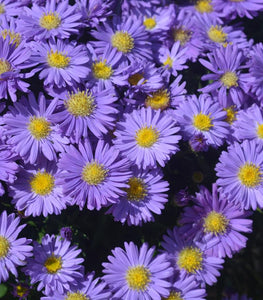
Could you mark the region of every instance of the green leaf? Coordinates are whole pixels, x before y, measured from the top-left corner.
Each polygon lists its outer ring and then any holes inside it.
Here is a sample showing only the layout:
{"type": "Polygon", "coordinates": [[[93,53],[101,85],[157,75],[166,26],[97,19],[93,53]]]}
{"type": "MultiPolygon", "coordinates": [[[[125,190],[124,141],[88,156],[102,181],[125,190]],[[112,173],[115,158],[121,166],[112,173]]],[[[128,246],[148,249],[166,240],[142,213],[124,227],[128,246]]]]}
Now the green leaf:
{"type": "Polygon", "coordinates": [[[8,289],[6,285],[2,284],[0,284],[0,298],[4,297],[6,294],[8,289]]]}

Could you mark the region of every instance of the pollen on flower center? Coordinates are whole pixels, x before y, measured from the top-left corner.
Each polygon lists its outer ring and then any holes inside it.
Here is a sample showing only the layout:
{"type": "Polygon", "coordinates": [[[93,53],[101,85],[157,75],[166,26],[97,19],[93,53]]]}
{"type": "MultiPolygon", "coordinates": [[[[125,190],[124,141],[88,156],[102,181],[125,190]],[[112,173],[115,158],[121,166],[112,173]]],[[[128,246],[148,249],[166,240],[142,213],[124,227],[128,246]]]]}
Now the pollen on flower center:
{"type": "Polygon", "coordinates": [[[168,107],[169,105],[170,99],[170,95],[167,89],[161,89],[157,91],[152,93],[151,95],[148,95],[145,101],[146,108],[147,107],[151,106],[150,107],[155,110],[161,109],[162,110],[168,107]]]}
{"type": "Polygon", "coordinates": [[[238,177],[242,184],[249,188],[252,188],[257,186],[261,183],[262,179],[262,174],[260,170],[260,167],[252,163],[246,163],[239,169],[238,176],[238,177]]]}
{"type": "Polygon", "coordinates": [[[181,298],[181,294],[182,293],[173,291],[169,293],[171,294],[166,298],[162,298],[162,300],[183,300],[183,298],[181,298]]]}
{"type": "Polygon", "coordinates": [[[50,133],[51,129],[50,127],[50,123],[44,118],[42,117],[38,117],[34,116],[30,118],[30,121],[28,125],[28,129],[33,137],[38,140],[40,140],[47,137],[50,133]]]}
{"type": "Polygon", "coordinates": [[[237,80],[238,82],[238,78],[235,72],[227,72],[220,78],[222,79],[220,79],[224,86],[228,88],[228,89],[234,86],[238,86],[237,80]]]}
{"type": "Polygon", "coordinates": [[[60,23],[61,23],[61,19],[57,13],[55,12],[52,12],[48,13],[44,13],[40,19],[39,22],[40,26],[48,30],[54,29],[58,27],[59,27],[60,23]]]}
{"type": "Polygon", "coordinates": [[[204,219],[204,224],[203,224],[205,233],[206,232],[208,232],[216,234],[222,234],[226,232],[227,224],[228,226],[229,221],[224,215],[215,211],[211,211],[204,219]]]}
{"type": "Polygon", "coordinates": [[[93,98],[91,91],[90,93],[83,91],[74,94],[72,93],[69,97],[69,98],[65,103],[65,105],[69,113],[76,117],[81,117],[90,116],[93,112],[96,106],[94,102],[95,102],[94,97],[93,98]]]}
{"type": "Polygon", "coordinates": [[[153,129],[151,125],[150,127],[145,126],[137,131],[136,133],[136,137],[135,138],[138,145],[144,148],[149,148],[156,143],[159,137],[159,133],[154,127],[153,129]]]}
{"type": "Polygon", "coordinates": [[[173,33],[174,41],[179,41],[181,46],[183,46],[190,40],[191,36],[191,32],[188,30],[184,29],[181,27],[179,28],[174,30],[173,33]]]}
{"type": "Polygon", "coordinates": [[[92,68],[93,74],[95,78],[99,79],[103,79],[105,80],[110,78],[113,72],[111,66],[107,65],[106,63],[106,59],[103,61],[101,61],[93,63],[92,68]]]}
{"type": "Polygon", "coordinates": [[[146,28],[146,29],[150,30],[154,28],[156,25],[156,23],[155,18],[145,18],[144,22],[143,23],[146,28]]]}
{"type": "Polygon", "coordinates": [[[42,172],[38,171],[31,180],[30,182],[31,190],[35,193],[39,195],[43,196],[47,195],[51,193],[54,187],[54,183],[55,181],[54,176],[53,176],[49,173],[45,172],[47,171],[42,172]]]}
{"type": "Polygon", "coordinates": [[[117,50],[123,52],[123,53],[127,53],[131,51],[134,47],[134,40],[130,34],[128,32],[124,31],[117,31],[112,37],[111,39],[111,43],[113,47],[117,48],[117,50]]]}
{"type": "Polygon", "coordinates": [[[150,271],[146,268],[143,266],[138,266],[134,267],[131,267],[127,270],[126,275],[126,280],[129,287],[131,289],[138,291],[144,291],[148,288],[147,287],[151,280],[150,279],[150,271]]]}
{"type": "Polygon", "coordinates": [[[10,245],[8,240],[4,237],[0,235],[0,259],[4,258],[7,255],[10,248],[10,245]]]}
{"type": "MultiPolygon", "coordinates": [[[[134,86],[138,84],[140,80],[144,78],[144,75],[140,73],[134,73],[136,74],[131,74],[133,75],[129,76],[128,81],[130,85],[134,86]]],[[[143,84],[147,81],[145,80],[141,83],[143,84]]]]}
{"type": "Polygon", "coordinates": [[[216,26],[211,26],[207,33],[208,33],[209,38],[214,42],[219,43],[225,43],[227,38],[227,34],[225,33],[224,32],[221,26],[215,25],[216,26]]]}
{"type": "Polygon", "coordinates": [[[196,10],[201,13],[209,13],[213,11],[213,6],[209,3],[211,3],[211,0],[198,0],[195,6],[196,10]]]}
{"type": "Polygon", "coordinates": [[[263,124],[258,124],[257,129],[257,136],[261,139],[263,139],[263,124]]]}
{"type": "Polygon", "coordinates": [[[65,300],[89,300],[89,298],[87,298],[84,294],[80,292],[72,293],[68,292],[66,297],[65,300]]]}
{"type": "Polygon", "coordinates": [[[25,296],[27,294],[28,290],[28,288],[24,286],[20,285],[17,285],[16,288],[16,292],[17,296],[21,297],[21,298],[25,296]]]}
{"type": "Polygon", "coordinates": [[[167,67],[172,68],[173,64],[173,59],[169,56],[167,56],[167,58],[163,63],[164,66],[169,66],[167,67]]]}
{"type": "Polygon", "coordinates": [[[5,8],[3,4],[0,4],[0,14],[4,14],[5,12],[5,8]]]}
{"type": "Polygon", "coordinates": [[[11,67],[10,63],[6,60],[2,59],[0,59],[0,75],[6,72],[10,71],[11,67]]]}
{"type": "Polygon", "coordinates": [[[86,164],[82,171],[82,179],[90,185],[97,185],[104,181],[107,175],[107,171],[104,167],[104,166],[95,162],[91,162],[86,164]]]}
{"type": "Polygon", "coordinates": [[[65,68],[69,65],[70,61],[70,57],[69,57],[61,52],[59,52],[56,50],[55,52],[51,49],[47,56],[47,61],[50,67],[57,68],[65,68]]]}
{"type": "Polygon", "coordinates": [[[179,268],[184,269],[189,273],[195,273],[199,270],[202,269],[202,262],[203,260],[202,253],[200,250],[200,249],[192,247],[185,247],[179,254],[177,263],[179,267],[179,268]]]}
{"type": "Polygon", "coordinates": [[[193,126],[199,130],[202,131],[209,131],[210,129],[213,125],[211,121],[213,121],[212,120],[209,115],[206,115],[202,113],[198,113],[200,114],[194,115],[193,120],[193,126]]]}
{"type": "Polygon", "coordinates": [[[142,179],[135,177],[131,177],[128,182],[129,188],[126,188],[127,196],[128,200],[132,201],[136,201],[138,202],[144,199],[147,195],[147,190],[144,182],[142,179]]]}
{"type": "Polygon", "coordinates": [[[1,31],[1,35],[5,40],[8,35],[10,38],[10,43],[12,43],[16,45],[17,48],[21,42],[21,34],[17,33],[14,32],[8,29],[9,30],[5,29],[1,31]]]}
{"type": "Polygon", "coordinates": [[[236,117],[237,111],[236,111],[234,106],[230,106],[230,107],[225,108],[222,110],[226,111],[227,115],[225,121],[229,123],[230,124],[232,124],[235,119],[236,121],[236,117]]]}
{"type": "Polygon", "coordinates": [[[44,265],[46,268],[48,273],[51,274],[56,274],[62,267],[62,258],[59,256],[57,257],[53,254],[47,258],[44,264],[44,265]]]}

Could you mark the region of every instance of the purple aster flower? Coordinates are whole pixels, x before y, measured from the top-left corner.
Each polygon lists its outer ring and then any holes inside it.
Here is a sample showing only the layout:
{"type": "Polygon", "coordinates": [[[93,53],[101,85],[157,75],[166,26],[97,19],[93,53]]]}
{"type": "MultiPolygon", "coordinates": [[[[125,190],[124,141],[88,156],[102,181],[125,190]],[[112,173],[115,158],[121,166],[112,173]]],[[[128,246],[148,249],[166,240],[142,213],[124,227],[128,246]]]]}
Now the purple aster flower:
{"type": "Polygon", "coordinates": [[[99,282],[99,278],[94,278],[94,272],[88,274],[85,279],[79,282],[79,286],[67,291],[67,292],[62,295],[57,292],[54,293],[54,295],[46,297],[42,297],[41,300],[90,300],[88,299],[97,300],[101,300],[110,299],[111,293],[110,291],[106,291],[105,289],[106,283],[104,282],[99,282]]]}
{"type": "Polygon", "coordinates": [[[2,18],[0,26],[0,37],[1,35],[4,40],[8,35],[10,39],[10,43],[14,43],[17,48],[19,46],[21,42],[24,38],[21,33],[19,25],[17,23],[17,19],[13,18],[8,21],[6,18],[2,18]]]}
{"type": "Polygon", "coordinates": [[[7,281],[10,272],[17,277],[18,275],[16,267],[26,265],[26,257],[32,256],[32,246],[30,246],[31,240],[25,238],[21,238],[17,239],[18,235],[26,225],[26,224],[19,226],[20,219],[19,217],[15,218],[15,213],[8,215],[4,210],[0,216],[0,282],[7,281]]]}
{"type": "Polygon", "coordinates": [[[113,255],[108,256],[109,263],[103,263],[103,274],[104,272],[103,280],[112,288],[113,298],[130,300],[149,299],[161,300],[161,297],[167,297],[169,294],[169,289],[171,285],[168,280],[172,273],[172,269],[169,262],[166,259],[166,254],[157,255],[154,259],[153,255],[156,247],[148,248],[147,244],[144,242],[140,249],[132,242],[128,243],[124,243],[125,250],[118,247],[111,251],[113,255]]]}
{"type": "Polygon", "coordinates": [[[143,59],[152,60],[152,56],[151,45],[148,34],[145,29],[144,25],[133,15],[128,17],[125,21],[121,22],[119,18],[114,19],[111,25],[106,23],[102,26],[97,26],[97,31],[92,31],[92,35],[99,41],[93,42],[94,48],[98,48],[102,52],[107,45],[111,45],[111,47],[116,48],[118,52],[122,53],[122,56],[132,62],[132,61],[139,60],[143,59]]]}
{"type": "Polygon", "coordinates": [[[247,238],[242,233],[247,233],[252,231],[252,220],[246,218],[251,214],[240,209],[240,205],[236,205],[230,202],[223,194],[218,192],[216,184],[214,183],[212,196],[209,190],[202,186],[200,188],[200,192],[196,194],[195,205],[191,207],[186,207],[180,219],[181,224],[191,226],[187,230],[186,234],[189,239],[198,237],[201,240],[206,241],[213,238],[216,241],[214,246],[206,251],[213,256],[225,258],[225,256],[232,257],[233,254],[246,246],[247,238]]]}
{"type": "Polygon", "coordinates": [[[30,73],[26,74],[21,72],[23,70],[35,64],[30,61],[31,51],[29,47],[25,47],[25,42],[21,42],[18,46],[14,43],[12,38],[8,35],[3,34],[0,38],[0,98],[8,99],[8,94],[11,98],[13,102],[17,100],[16,91],[28,92],[29,84],[22,80],[32,75],[30,73]]]}
{"type": "Polygon", "coordinates": [[[203,243],[197,243],[192,240],[186,240],[183,235],[177,227],[174,227],[173,231],[168,229],[167,235],[163,235],[164,242],[161,243],[168,255],[169,260],[171,261],[174,268],[175,272],[180,272],[180,276],[184,277],[187,276],[194,275],[195,280],[201,283],[205,283],[211,285],[217,281],[216,277],[220,276],[219,270],[222,269],[224,260],[220,258],[212,256],[212,255],[206,251],[213,245],[211,242],[203,243]]]}
{"type": "Polygon", "coordinates": [[[262,178],[263,170],[263,160],[262,151],[263,143],[259,144],[254,140],[250,141],[246,140],[241,144],[235,143],[229,147],[227,152],[223,151],[215,168],[218,177],[217,184],[222,187],[222,192],[226,194],[229,200],[236,204],[240,204],[241,208],[248,209],[252,208],[254,211],[258,206],[263,209],[263,176],[262,178]]]}
{"type": "Polygon", "coordinates": [[[87,138],[90,130],[96,137],[101,137],[114,127],[115,116],[118,112],[114,103],[117,99],[114,89],[111,88],[102,90],[94,86],[92,89],[79,90],[75,89],[70,93],[66,91],[58,102],[56,111],[50,118],[50,120],[59,125],[62,132],[73,140],[77,142],[82,138],[87,138]]]}
{"type": "Polygon", "coordinates": [[[263,143],[263,108],[260,107],[254,103],[252,106],[245,110],[238,111],[237,120],[234,122],[232,127],[234,131],[233,135],[240,141],[242,141],[246,139],[251,140],[256,140],[259,144],[263,143]]]}
{"type": "Polygon", "coordinates": [[[127,222],[128,225],[140,225],[144,222],[154,221],[154,217],[152,213],[161,214],[161,210],[164,208],[164,204],[168,201],[166,192],[169,190],[169,186],[168,182],[162,179],[163,175],[160,169],[141,171],[136,168],[132,168],[133,173],[131,177],[128,179],[127,183],[129,187],[125,188],[126,194],[120,197],[118,201],[111,206],[107,213],[112,213],[115,221],[120,221],[123,223],[127,222]]]}
{"type": "Polygon", "coordinates": [[[3,121],[5,125],[5,133],[8,137],[8,143],[13,146],[14,151],[20,155],[26,163],[34,164],[43,155],[49,160],[57,160],[57,152],[64,152],[64,145],[68,143],[68,139],[60,136],[58,126],[53,125],[49,120],[56,106],[56,101],[51,102],[46,100],[43,94],[40,92],[38,102],[32,92],[27,97],[22,97],[19,102],[15,103],[13,107],[9,106],[9,111],[3,117],[3,121]]]}
{"type": "Polygon", "coordinates": [[[8,20],[15,16],[20,16],[22,12],[22,7],[20,7],[24,4],[23,1],[16,1],[18,2],[11,0],[0,0],[0,20],[3,18],[7,18],[8,20]]]}
{"type": "Polygon", "coordinates": [[[29,285],[24,283],[19,283],[19,282],[16,284],[12,284],[13,288],[12,295],[20,300],[26,300],[29,294],[30,294],[30,289],[33,288],[29,285]]]}
{"type": "Polygon", "coordinates": [[[76,6],[69,5],[68,1],[62,1],[50,0],[45,2],[45,6],[40,6],[34,3],[33,4],[32,8],[24,7],[24,13],[20,17],[19,25],[23,34],[29,39],[34,39],[38,41],[45,39],[48,39],[52,37],[57,37],[63,39],[68,39],[71,34],[78,34],[78,28],[81,24],[80,22],[81,14],[76,12],[76,6]]]}
{"type": "Polygon", "coordinates": [[[124,120],[118,123],[115,133],[116,138],[114,141],[118,149],[120,149],[121,153],[140,168],[146,169],[148,167],[156,168],[158,162],[163,167],[172,154],[176,153],[179,150],[177,144],[181,137],[180,135],[175,135],[179,130],[172,118],[167,115],[161,114],[161,110],[155,111],[150,108],[143,108],[140,110],[135,110],[130,114],[124,114],[124,120]]]}
{"type": "Polygon", "coordinates": [[[10,187],[9,194],[12,198],[12,202],[18,210],[23,212],[26,217],[31,215],[35,217],[42,214],[45,218],[49,214],[60,214],[61,210],[65,209],[67,204],[70,204],[71,199],[62,193],[62,186],[59,182],[60,173],[57,169],[56,163],[43,160],[38,165],[25,165],[24,168],[21,168],[17,175],[17,179],[10,187]]]}
{"type": "Polygon", "coordinates": [[[184,101],[178,108],[175,112],[175,116],[181,128],[183,135],[184,139],[188,140],[195,135],[202,133],[204,137],[207,141],[207,144],[216,147],[222,145],[229,132],[229,124],[225,121],[226,117],[226,112],[221,109],[220,105],[216,102],[207,94],[201,94],[198,99],[195,95],[189,97],[188,101],[184,101]]]}
{"type": "Polygon", "coordinates": [[[79,281],[83,276],[83,268],[80,264],[85,260],[77,257],[82,251],[75,246],[71,246],[69,241],[63,240],[59,237],[51,236],[47,234],[42,238],[41,244],[34,242],[34,247],[33,251],[34,257],[27,260],[27,265],[24,269],[25,274],[31,277],[31,284],[38,283],[37,290],[40,291],[44,288],[44,292],[47,296],[56,292],[61,294],[65,293],[73,287],[77,285],[79,281]]]}
{"type": "Polygon", "coordinates": [[[202,133],[198,133],[191,137],[189,141],[189,144],[191,148],[194,152],[204,152],[208,151],[208,147],[207,140],[203,134],[202,133]]]}
{"type": "Polygon", "coordinates": [[[126,182],[130,176],[129,165],[128,160],[120,158],[119,151],[115,147],[111,147],[102,140],[98,141],[96,148],[93,154],[93,148],[87,139],[83,143],[79,143],[78,149],[71,145],[68,147],[67,152],[62,155],[58,165],[60,169],[64,171],[61,175],[61,180],[65,194],[71,196],[80,207],[81,210],[87,201],[87,208],[91,210],[95,209],[99,210],[103,206],[116,201],[121,195],[125,194],[124,188],[128,188],[126,182]]]}
{"type": "Polygon", "coordinates": [[[225,47],[221,46],[219,49],[215,49],[211,54],[209,52],[207,55],[209,61],[202,59],[200,59],[201,64],[205,66],[209,70],[214,72],[201,77],[202,80],[213,80],[213,82],[203,88],[198,90],[207,93],[214,92],[218,93],[218,98],[219,102],[223,107],[227,106],[228,95],[232,103],[239,107],[245,102],[246,98],[245,96],[248,90],[247,87],[247,81],[246,83],[247,74],[242,74],[241,71],[244,66],[242,66],[245,60],[243,53],[237,46],[233,45],[228,45],[225,47]]]}
{"type": "Polygon", "coordinates": [[[71,241],[72,239],[72,235],[73,235],[72,231],[70,227],[62,227],[60,230],[60,234],[62,238],[68,240],[66,241],[71,241]]]}
{"type": "Polygon", "coordinates": [[[74,86],[82,81],[86,78],[90,71],[86,63],[90,60],[87,50],[85,46],[81,44],[77,45],[77,43],[73,42],[67,43],[61,40],[50,39],[49,42],[32,42],[31,46],[33,51],[31,59],[36,64],[40,64],[39,66],[35,67],[34,71],[36,72],[40,71],[39,77],[41,80],[44,79],[44,85],[53,87],[54,86],[59,88],[64,87],[70,86],[74,86]]]}

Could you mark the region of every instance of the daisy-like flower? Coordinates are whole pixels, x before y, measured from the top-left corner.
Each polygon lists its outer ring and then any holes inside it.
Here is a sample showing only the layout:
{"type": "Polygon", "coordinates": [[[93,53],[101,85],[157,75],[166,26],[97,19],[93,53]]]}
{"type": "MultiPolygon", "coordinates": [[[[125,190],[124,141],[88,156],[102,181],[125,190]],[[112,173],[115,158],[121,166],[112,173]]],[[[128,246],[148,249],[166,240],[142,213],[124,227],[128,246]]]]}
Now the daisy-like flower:
{"type": "Polygon", "coordinates": [[[222,187],[222,192],[227,195],[228,200],[240,205],[243,209],[248,209],[252,208],[254,210],[258,207],[263,208],[263,158],[262,153],[263,143],[259,144],[254,140],[250,141],[246,140],[241,144],[235,143],[229,147],[227,152],[223,151],[215,168],[218,177],[217,184],[222,187]]]}
{"type": "Polygon", "coordinates": [[[119,152],[115,147],[111,147],[102,140],[99,140],[94,153],[91,145],[86,139],[83,143],[79,143],[78,149],[71,145],[68,147],[67,152],[62,155],[58,165],[60,169],[64,171],[60,176],[63,185],[64,193],[75,199],[76,203],[80,206],[81,210],[87,201],[87,208],[91,210],[95,208],[95,209],[99,210],[101,207],[117,201],[120,196],[125,194],[124,188],[128,188],[127,181],[130,176],[129,165],[128,160],[120,158],[119,152]]]}
{"type": "Polygon", "coordinates": [[[113,298],[131,300],[150,299],[161,300],[161,297],[167,297],[169,294],[169,288],[171,285],[168,280],[172,273],[172,269],[169,262],[165,259],[167,255],[163,254],[153,257],[155,247],[149,248],[147,244],[144,242],[140,249],[132,242],[128,243],[124,243],[125,250],[118,247],[111,251],[113,255],[108,256],[109,263],[103,263],[103,274],[104,272],[103,280],[112,288],[113,298]]]}
{"type": "Polygon", "coordinates": [[[1,35],[4,40],[7,36],[10,38],[10,43],[15,44],[16,47],[18,47],[24,38],[21,33],[20,29],[21,29],[17,23],[17,19],[13,18],[8,21],[5,17],[1,20],[0,29],[0,37],[1,35]]]}
{"type": "Polygon", "coordinates": [[[26,99],[26,97],[22,97],[19,102],[15,103],[13,107],[9,106],[9,111],[3,117],[3,121],[5,125],[5,133],[8,137],[8,143],[13,146],[14,151],[20,155],[26,163],[34,164],[43,155],[49,160],[57,160],[57,152],[61,152],[64,151],[64,146],[68,143],[68,139],[65,137],[61,137],[58,126],[52,125],[49,119],[55,108],[56,101],[51,102],[46,100],[43,94],[39,94],[38,102],[31,92],[26,99]]]}
{"type": "Polygon", "coordinates": [[[42,160],[41,163],[35,166],[29,165],[24,166],[17,175],[17,179],[14,184],[9,186],[10,189],[9,194],[12,198],[12,204],[15,204],[16,209],[23,212],[25,216],[40,216],[41,214],[45,217],[49,214],[60,214],[62,210],[66,208],[66,204],[70,204],[70,199],[62,193],[62,186],[58,183],[59,173],[57,169],[56,163],[45,160],[42,160]]]}
{"type": "Polygon", "coordinates": [[[31,74],[22,73],[22,70],[30,67],[36,64],[30,61],[31,51],[29,47],[26,47],[25,42],[21,42],[18,46],[14,41],[8,34],[8,32],[1,34],[0,39],[0,98],[8,99],[8,94],[11,98],[13,102],[17,100],[16,91],[19,90],[26,93],[30,90],[28,90],[29,84],[23,81],[24,78],[31,76],[31,74]]]}
{"type": "Polygon", "coordinates": [[[93,42],[94,48],[99,48],[102,53],[103,49],[108,45],[111,45],[111,47],[115,48],[121,53],[123,57],[131,61],[146,59],[151,61],[152,59],[151,43],[149,41],[149,36],[145,29],[144,25],[139,22],[141,21],[134,16],[134,15],[128,17],[125,21],[121,22],[119,18],[114,19],[111,25],[105,22],[104,26],[97,26],[97,31],[92,31],[92,35],[99,41],[93,42]]]}
{"type": "Polygon", "coordinates": [[[80,279],[83,278],[83,269],[81,265],[84,259],[76,257],[82,252],[75,246],[71,246],[69,241],[61,240],[61,236],[55,237],[54,235],[50,236],[47,233],[42,239],[41,244],[34,242],[33,246],[33,257],[27,260],[27,264],[23,271],[26,275],[30,276],[32,284],[38,283],[37,290],[40,291],[44,288],[44,293],[48,295],[54,292],[57,292],[61,294],[65,293],[70,290],[72,286],[77,286],[80,279]]]}
{"type": "Polygon", "coordinates": [[[242,105],[246,99],[245,95],[248,90],[247,87],[247,74],[242,74],[241,72],[242,68],[242,64],[245,60],[243,53],[237,46],[233,45],[228,45],[225,47],[221,46],[219,49],[215,49],[212,53],[207,54],[209,61],[202,59],[200,59],[201,64],[205,66],[209,70],[214,73],[207,74],[201,77],[202,80],[213,80],[212,83],[198,90],[205,93],[216,92],[218,93],[218,100],[220,104],[225,108],[229,99],[230,101],[238,107],[242,105]]]}
{"type": "Polygon", "coordinates": [[[247,238],[241,233],[247,233],[252,231],[252,220],[246,219],[250,214],[242,210],[239,205],[236,205],[230,202],[223,194],[218,192],[216,184],[213,184],[213,191],[212,195],[204,186],[200,187],[200,192],[196,194],[195,205],[191,207],[186,207],[180,219],[181,224],[191,226],[187,230],[186,234],[189,239],[197,237],[205,242],[206,241],[212,238],[216,241],[216,244],[207,251],[213,256],[220,257],[226,257],[224,256],[232,257],[233,254],[246,246],[247,238]]]}
{"type": "Polygon", "coordinates": [[[163,115],[160,110],[154,112],[150,107],[146,109],[144,107],[140,110],[135,110],[130,114],[124,114],[124,120],[118,123],[115,133],[116,138],[114,142],[123,155],[127,157],[132,162],[136,164],[140,168],[146,169],[148,167],[156,168],[158,162],[163,167],[168,159],[169,160],[170,156],[178,151],[178,141],[180,140],[181,136],[175,134],[180,130],[175,124],[175,121],[167,115],[163,115]]]}
{"type": "Polygon", "coordinates": [[[164,242],[161,243],[168,255],[169,260],[171,261],[175,271],[180,271],[180,276],[184,277],[187,276],[194,275],[195,280],[201,283],[205,283],[211,285],[217,281],[216,277],[220,276],[219,270],[222,269],[224,260],[220,258],[212,256],[211,254],[207,253],[207,249],[208,249],[214,244],[210,242],[202,243],[197,243],[192,240],[186,240],[183,235],[177,227],[172,230],[168,230],[167,235],[163,235],[164,242]]]}
{"type": "Polygon", "coordinates": [[[161,210],[164,208],[164,204],[168,201],[166,192],[169,190],[168,186],[169,186],[168,182],[162,180],[162,173],[160,169],[141,171],[133,167],[133,172],[132,176],[128,179],[127,183],[129,187],[125,188],[126,194],[119,199],[118,202],[114,203],[111,207],[106,213],[112,213],[115,221],[121,221],[123,224],[126,220],[128,225],[142,225],[143,222],[147,222],[155,220],[152,213],[161,214],[161,210]]]}
{"type": "Polygon", "coordinates": [[[63,95],[61,100],[58,101],[57,109],[55,113],[51,116],[50,120],[58,124],[63,133],[77,142],[82,138],[87,138],[90,130],[96,137],[102,137],[102,135],[107,133],[109,129],[114,129],[115,114],[119,111],[113,106],[117,99],[114,89],[111,88],[102,90],[94,86],[92,89],[79,90],[75,89],[70,93],[63,95]]]}
{"type": "Polygon", "coordinates": [[[80,13],[76,12],[76,6],[70,6],[67,0],[63,1],[50,0],[45,2],[45,6],[40,6],[34,3],[33,4],[32,8],[24,7],[24,13],[20,17],[19,25],[23,34],[29,39],[34,39],[38,41],[44,39],[48,39],[52,37],[57,37],[63,39],[67,39],[71,36],[69,35],[78,33],[78,28],[81,24],[80,21],[81,17],[80,13]]]}
{"type": "Polygon", "coordinates": [[[26,300],[29,294],[30,294],[30,290],[32,287],[27,284],[23,283],[17,282],[17,284],[12,284],[13,288],[12,295],[20,300],[26,300]]]}
{"type": "Polygon", "coordinates": [[[62,295],[57,292],[56,292],[51,296],[46,297],[42,297],[41,300],[90,300],[88,299],[97,300],[101,300],[110,299],[111,293],[110,291],[105,291],[106,283],[104,282],[99,282],[99,278],[94,278],[94,272],[92,272],[85,277],[84,280],[79,281],[79,286],[73,288],[62,295]]]}
{"type": "Polygon", "coordinates": [[[184,139],[189,140],[193,136],[202,133],[208,144],[217,147],[222,145],[229,132],[228,128],[229,124],[225,121],[226,117],[226,112],[221,109],[220,105],[216,102],[207,94],[201,94],[198,99],[195,95],[189,97],[188,100],[183,102],[178,108],[175,112],[175,116],[181,128],[183,135],[184,139]]]}
{"type": "Polygon", "coordinates": [[[208,151],[208,146],[207,141],[203,134],[202,133],[198,133],[190,138],[189,142],[190,148],[191,146],[192,151],[197,152],[199,152],[204,151],[204,152],[208,151]]]}
{"type": "Polygon", "coordinates": [[[7,18],[9,21],[12,17],[17,16],[21,16],[23,10],[21,6],[24,4],[23,1],[14,2],[13,0],[0,0],[0,20],[4,19],[2,18],[7,18]]]}
{"type": "Polygon", "coordinates": [[[35,73],[40,71],[39,77],[41,80],[44,79],[44,85],[53,87],[54,86],[60,88],[70,86],[76,86],[76,84],[80,83],[86,78],[90,71],[86,63],[90,60],[87,50],[85,46],[74,42],[67,43],[61,40],[50,39],[49,42],[32,42],[32,52],[31,60],[36,64],[40,64],[34,68],[35,73]]]}
{"type": "Polygon", "coordinates": [[[256,140],[259,144],[263,143],[263,109],[256,104],[254,103],[252,106],[245,110],[242,110],[238,112],[237,116],[237,120],[234,122],[232,127],[234,131],[233,135],[240,141],[242,141],[246,139],[251,140],[256,140]]]}
{"type": "Polygon", "coordinates": [[[19,225],[19,217],[15,218],[15,214],[6,215],[8,214],[4,210],[0,216],[0,282],[6,281],[9,277],[9,272],[10,272],[17,277],[18,275],[16,267],[26,265],[26,257],[32,256],[32,246],[30,246],[31,240],[24,238],[17,238],[18,235],[26,225],[19,225]]]}

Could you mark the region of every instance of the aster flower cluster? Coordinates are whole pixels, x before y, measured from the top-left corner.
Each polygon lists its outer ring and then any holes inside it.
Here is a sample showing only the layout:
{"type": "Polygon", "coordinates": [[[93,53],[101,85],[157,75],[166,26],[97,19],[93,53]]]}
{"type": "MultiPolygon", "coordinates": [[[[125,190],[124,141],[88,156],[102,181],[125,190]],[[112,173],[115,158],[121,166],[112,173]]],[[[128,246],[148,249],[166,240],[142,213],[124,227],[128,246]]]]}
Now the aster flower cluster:
{"type": "MultiPolygon", "coordinates": [[[[262,15],[263,4],[262,0],[205,0],[187,1],[182,5],[169,0],[74,0],[24,0],[20,1],[0,0],[0,278],[0,282],[13,286],[12,296],[21,299],[64,300],[101,300],[105,299],[148,300],[203,300],[207,295],[207,287],[216,284],[226,261],[245,248],[252,225],[253,212],[263,208],[263,45],[254,41],[245,31],[246,21],[262,15]],[[23,237],[17,237],[23,229],[23,237]]],[[[234,294],[228,299],[238,299],[238,295],[234,294]]]]}

